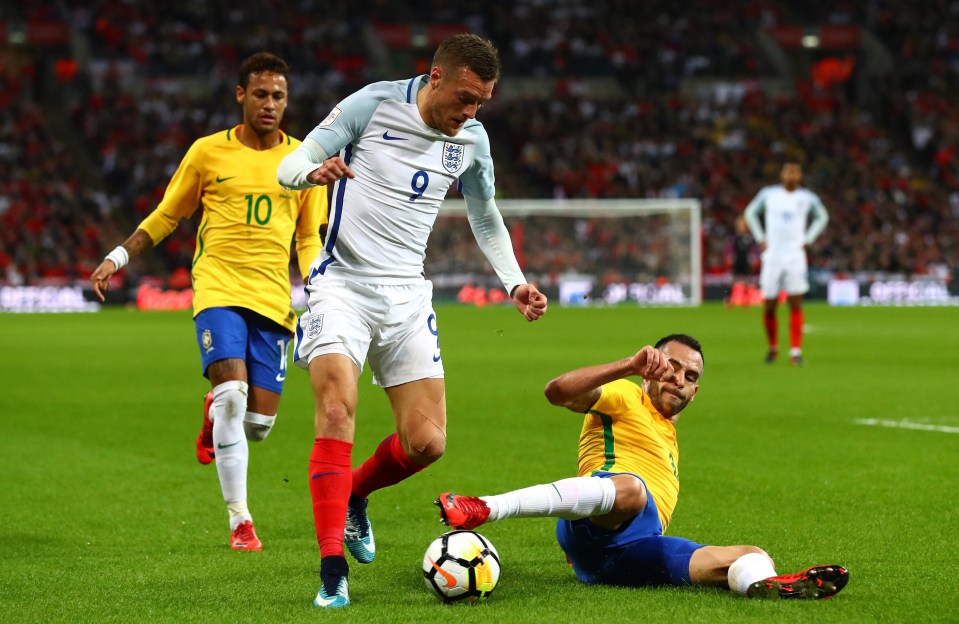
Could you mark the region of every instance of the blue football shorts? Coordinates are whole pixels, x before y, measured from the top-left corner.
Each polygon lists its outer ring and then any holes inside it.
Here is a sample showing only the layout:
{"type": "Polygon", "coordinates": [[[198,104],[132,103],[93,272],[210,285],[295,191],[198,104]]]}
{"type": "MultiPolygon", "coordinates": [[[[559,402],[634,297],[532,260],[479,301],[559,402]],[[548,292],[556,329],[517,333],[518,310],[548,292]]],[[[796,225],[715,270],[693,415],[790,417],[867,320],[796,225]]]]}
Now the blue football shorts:
{"type": "Polygon", "coordinates": [[[229,358],[237,358],[245,361],[249,384],[280,394],[286,377],[289,344],[292,336],[291,332],[273,321],[253,311],[238,307],[215,307],[203,310],[195,317],[196,337],[200,350],[203,376],[208,377],[208,368],[214,362],[229,358]]]}
{"type": "MultiPolygon", "coordinates": [[[[704,546],[683,538],[664,536],[655,501],[647,487],[648,501],[642,513],[617,530],[611,531],[595,526],[589,518],[572,520],[559,519],[557,526],[557,540],[572,564],[576,577],[583,583],[634,586],[672,585],[679,586],[690,585],[689,564],[692,553],[704,546]]],[[[623,473],[595,472],[593,477],[608,478],[623,473]]]]}

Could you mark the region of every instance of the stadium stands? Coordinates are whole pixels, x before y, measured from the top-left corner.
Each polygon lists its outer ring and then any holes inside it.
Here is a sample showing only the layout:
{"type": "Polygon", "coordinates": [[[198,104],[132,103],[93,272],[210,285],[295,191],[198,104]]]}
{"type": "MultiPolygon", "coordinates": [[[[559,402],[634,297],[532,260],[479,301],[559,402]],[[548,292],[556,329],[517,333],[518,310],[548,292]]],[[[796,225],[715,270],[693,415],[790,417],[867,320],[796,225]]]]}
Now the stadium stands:
{"type": "MultiPolygon", "coordinates": [[[[0,64],[1,108],[0,146],[2,170],[0,276],[6,283],[84,279],[104,250],[156,205],[172,172],[192,140],[236,122],[237,111],[232,92],[236,64],[249,53],[267,48],[286,58],[294,68],[286,129],[302,138],[341,96],[374,79],[403,77],[422,67],[438,37],[467,28],[490,36],[503,52],[504,77],[497,96],[480,114],[494,141],[498,188],[502,197],[699,197],[704,204],[705,273],[728,274],[732,221],[761,186],[777,182],[778,159],[787,154],[805,160],[807,185],[822,196],[832,220],[809,259],[819,274],[891,273],[949,275],[959,263],[959,127],[956,123],[959,40],[947,2],[790,3],[759,0],[730,9],[709,0],[688,3],[560,0],[520,0],[461,13],[446,2],[271,2],[268,14],[221,2],[180,5],[103,0],[41,16],[73,24],[83,51],[73,98],[43,97],[42,107],[12,84],[30,79],[29,69],[0,64]],[[857,72],[867,53],[858,49],[846,69],[823,83],[808,67],[824,56],[787,49],[780,62],[763,47],[761,32],[795,34],[795,23],[865,28],[895,58],[893,73],[877,77],[857,72]],[[76,151],[49,129],[48,116],[58,108],[71,121],[85,153],[76,151]],[[74,159],[93,160],[98,181],[74,176],[74,159]],[[549,85],[547,91],[522,89],[523,81],[549,85]]],[[[581,263],[607,263],[616,250],[587,251],[606,239],[579,238],[545,222],[537,234],[551,252],[526,258],[532,270],[581,263]]],[[[196,231],[184,226],[164,246],[162,253],[131,269],[164,275],[190,266],[196,231]]],[[[446,239],[437,237],[431,257],[483,263],[460,249],[435,250],[446,239]]]]}

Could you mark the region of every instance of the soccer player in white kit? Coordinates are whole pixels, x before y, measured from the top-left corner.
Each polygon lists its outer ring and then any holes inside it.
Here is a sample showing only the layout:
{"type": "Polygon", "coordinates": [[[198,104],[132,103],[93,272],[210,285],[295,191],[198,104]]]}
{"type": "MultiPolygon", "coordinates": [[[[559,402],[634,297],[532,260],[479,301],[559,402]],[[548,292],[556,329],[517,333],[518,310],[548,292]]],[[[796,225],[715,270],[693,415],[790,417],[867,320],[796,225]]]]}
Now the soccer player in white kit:
{"type": "Polygon", "coordinates": [[[790,310],[790,362],[795,365],[802,365],[803,296],[809,291],[807,259],[805,248],[813,243],[828,223],[828,214],[822,202],[816,194],[800,185],[803,173],[799,162],[785,162],[780,173],[781,184],[764,187],[745,209],[744,216],[754,237],[762,248],[760,282],[760,287],[764,302],[764,323],[770,348],[764,361],[773,363],[778,355],[778,323],[776,314],[780,290],[785,290],[790,310]],[[759,222],[759,213],[764,213],[764,225],[759,222]]]}
{"type": "Polygon", "coordinates": [[[399,81],[373,83],[342,100],[279,167],[278,179],[284,187],[299,189],[333,182],[330,223],[324,248],[312,266],[308,283],[309,307],[297,326],[294,362],[308,370],[316,401],[315,425],[316,437],[310,463],[310,486],[317,538],[321,553],[321,587],[313,603],[316,607],[343,607],[350,604],[343,544],[360,563],[372,562],[376,545],[365,508],[370,492],[397,483],[437,460],[445,450],[446,424],[445,386],[436,315],[432,307],[432,285],[422,274],[426,245],[440,206],[451,184],[460,184],[476,240],[526,320],[535,321],[547,310],[547,298],[525,279],[513,253],[509,235],[494,201],[495,185],[488,136],[475,114],[490,98],[500,71],[497,51],[486,39],[464,33],[443,41],[435,53],[430,74],[399,81]],[[358,377],[368,361],[376,384],[386,389],[398,427],[362,465],[351,471],[358,377]]]}

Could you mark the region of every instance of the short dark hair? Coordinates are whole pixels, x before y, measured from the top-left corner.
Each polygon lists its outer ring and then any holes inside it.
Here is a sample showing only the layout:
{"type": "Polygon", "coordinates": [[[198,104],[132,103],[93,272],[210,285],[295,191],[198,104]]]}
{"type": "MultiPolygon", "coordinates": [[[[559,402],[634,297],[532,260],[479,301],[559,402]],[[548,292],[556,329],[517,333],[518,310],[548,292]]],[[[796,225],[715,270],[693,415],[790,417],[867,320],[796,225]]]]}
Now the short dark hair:
{"type": "Polygon", "coordinates": [[[700,354],[704,364],[705,360],[702,350],[701,343],[696,339],[686,334],[676,333],[678,334],[671,334],[660,339],[654,346],[656,349],[660,349],[670,342],[677,342],[687,346],[700,354]]]}
{"type": "Polygon", "coordinates": [[[265,51],[256,53],[244,60],[239,69],[238,74],[238,85],[246,91],[251,75],[260,73],[265,71],[283,75],[288,81],[288,76],[290,69],[286,62],[274,54],[265,51]]]}
{"type": "Polygon", "coordinates": [[[443,41],[436,50],[432,64],[449,71],[464,67],[474,72],[483,81],[498,80],[500,73],[498,51],[491,42],[474,34],[462,33],[450,37],[443,41]]]}

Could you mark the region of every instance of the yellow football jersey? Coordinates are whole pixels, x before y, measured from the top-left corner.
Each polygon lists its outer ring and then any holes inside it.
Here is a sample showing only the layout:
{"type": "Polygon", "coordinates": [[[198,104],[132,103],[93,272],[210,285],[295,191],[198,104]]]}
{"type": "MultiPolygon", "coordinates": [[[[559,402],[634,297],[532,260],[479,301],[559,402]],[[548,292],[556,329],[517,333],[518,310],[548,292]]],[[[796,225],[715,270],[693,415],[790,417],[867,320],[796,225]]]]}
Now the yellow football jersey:
{"type": "Polygon", "coordinates": [[[256,151],[238,141],[236,134],[242,125],[199,139],[192,145],[173,176],[159,205],[139,226],[157,244],[172,232],[181,220],[190,218],[201,205],[203,210],[192,267],[194,295],[194,315],[210,307],[238,306],[252,310],[293,331],[297,319],[291,305],[289,265],[291,241],[295,237],[300,272],[305,278],[320,249],[319,227],[327,221],[328,205],[325,186],[299,191],[289,191],[278,185],[276,172],[282,158],[294,150],[301,142],[281,132],[281,144],[268,150],[256,151]]]}
{"type": "Polygon", "coordinates": [[[596,471],[625,472],[636,474],[643,479],[655,500],[664,531],[668,525],[677,502],[679,489],[678,467],[679,455],[676,432],[673,424],[658,412],[640,386],[628,380],[618,380],[601,386],[601,397],[586,414],[579,442],[578,476],[588,476],[596,471]]]}

